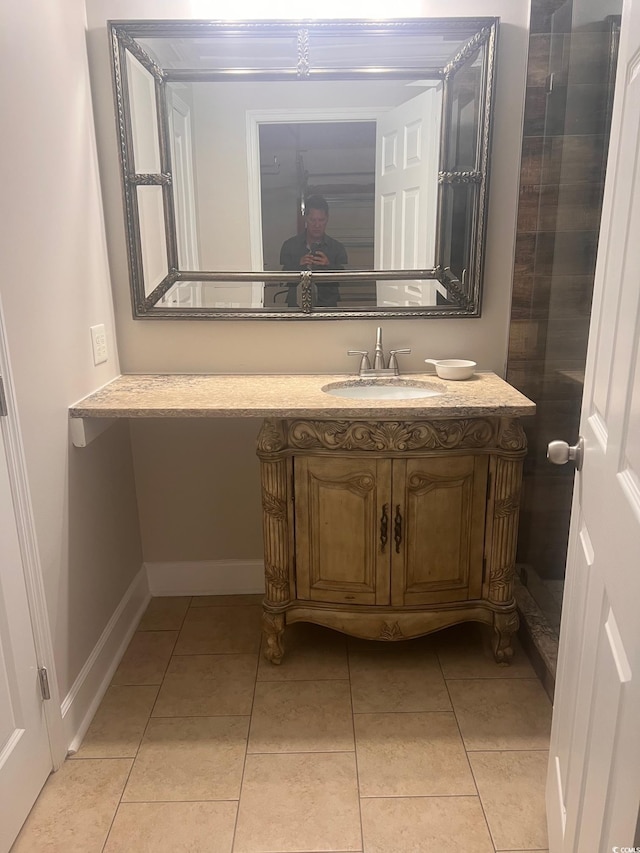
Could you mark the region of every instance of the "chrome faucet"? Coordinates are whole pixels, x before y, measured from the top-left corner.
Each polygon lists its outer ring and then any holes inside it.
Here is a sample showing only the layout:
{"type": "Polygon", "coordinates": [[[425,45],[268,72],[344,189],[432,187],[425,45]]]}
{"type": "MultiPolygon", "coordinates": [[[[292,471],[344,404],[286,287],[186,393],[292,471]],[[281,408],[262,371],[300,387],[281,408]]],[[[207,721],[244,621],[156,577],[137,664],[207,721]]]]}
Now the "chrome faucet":
{"type": "Polygon", "coordinates": [[[347,355],[361,355],[361,361],[358,375],[362,378],[381,376],[395,376],[399,375],[399,369],[396,354],[409,354],[411,349],[406,349],[390,350],[389,358],[386,368],[384,353],[382,343],[382,330],[380,326],[377,329],[373,368],[371,366],[368,351],[361,351],[349,350],[347,355]]]}
{"type": "Polygon", "coordinates": [[[377,330],[373,370],[381,370],[385,369],[384,360],[384,354],[382,344],[382,330],[379,326],[377,330]]]}

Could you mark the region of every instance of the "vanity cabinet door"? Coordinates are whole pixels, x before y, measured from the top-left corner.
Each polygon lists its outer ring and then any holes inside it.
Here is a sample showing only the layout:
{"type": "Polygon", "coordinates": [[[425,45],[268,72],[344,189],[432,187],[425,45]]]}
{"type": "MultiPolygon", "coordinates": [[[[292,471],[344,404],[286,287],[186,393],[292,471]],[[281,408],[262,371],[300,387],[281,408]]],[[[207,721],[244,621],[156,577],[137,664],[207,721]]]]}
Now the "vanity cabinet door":
{"type": "Polygon", "coordinates": [[[397,606],[451,602],[480,598],[482,590],[484,537],[487,488],[488,456],[465,455],[395,460],[393,464],[392,549],[392,605],[397,606]]]}
{"type": "Polygon", "coordinates": [[[391,460],[332,456],[294,457],[294,496],[297,599],[333,603],[348,603],[368,605],[390,604],[390,550],[392,546],[391,491],[391,460]]]}

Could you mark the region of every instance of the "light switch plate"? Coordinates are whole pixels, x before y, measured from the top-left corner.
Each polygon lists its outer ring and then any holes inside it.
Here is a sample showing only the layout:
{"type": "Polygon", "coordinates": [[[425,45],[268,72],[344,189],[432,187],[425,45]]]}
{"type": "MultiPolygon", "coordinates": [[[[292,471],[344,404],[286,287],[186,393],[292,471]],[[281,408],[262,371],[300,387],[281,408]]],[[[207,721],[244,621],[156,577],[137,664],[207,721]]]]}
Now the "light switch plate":
{"type": "Polygon", "coordinates": [[[94,361],[94,365],[100,364],[108,360],[108,356],[105,327],[104,324],[101,324],[90,327],[94,361]]]}

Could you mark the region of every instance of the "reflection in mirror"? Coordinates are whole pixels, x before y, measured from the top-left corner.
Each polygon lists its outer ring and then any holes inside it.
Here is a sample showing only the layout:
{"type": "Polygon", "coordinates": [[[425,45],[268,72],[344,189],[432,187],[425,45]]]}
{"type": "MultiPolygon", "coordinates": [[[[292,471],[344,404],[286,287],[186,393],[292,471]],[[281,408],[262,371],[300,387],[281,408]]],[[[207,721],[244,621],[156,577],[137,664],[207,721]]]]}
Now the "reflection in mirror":
{"type": "MultiPolygon", "coordinates": [[[[360,281],[335,283],[331,282],[312,284],[309,293],[309,301],[312,307],[319,307],[329,315],[343,311],[345,301],[356,316],[370,309],[371,304],[389,309],[401,308],[410,309],[419,309],[425,305],[442,306],[450,305],[446,287],[437,280],[396,280],[390,281],[360,281]],[[360,297],[360,288],[365,288],[369,300],[360,297]]],[[[170,308],[201,308],[205,306],[232,313],[255,308],[262,298],[262,282],[236,282],[226,283],[207,281],[175,282],[163,297],[162,306],[170,308]]],[[[298,312],[303,303],[304,284],[294,283],[275,283],[269,286],[270,311],[285,316],[298,312]]]]}
{"type": "Polygon", "coordinates": [[[164,216],[162,188],[158,186],[137,186],[136,190],[141,239],[141,256],[145,295],[149,295],[164,279],[168,274],[164,222],[164,216]]]}
{"type": "Polygon", "coordinates": [[[336,316],[475,316],[479,314],[496,19],[458,19],[391,22],[247,22],[236,24],[184,21],[135,21],[111,23],[115,90],[119,110],[121,153],[134,316],[307,317],[336,316]],[[324,229],[313,236],[307,203],[311,196],[322,199],[324,229]]]}
{"type": "Polygon", "coordinates": [[[157,130],[157,108],[154,79],[151,73],[131,54],[127,52],[127,73],[129,85],[129,102],[131,107],[133,156],[137,171],[145,173],[156,173],[160,171],[160,151],[157,130]]]}
{"type": "Polygon", "coordinates": [[[472,184],[454,184],[443,187],[443,226],[442,241],[449,260],[448,265],[454,275],[463,283],[466,278],[465,270],[471,263],[473,259],[471,254],[474,248],[470,239],[473,229],[474,198],[478,188],[472,184]]]}
{"type": "Polygon", "coordinates": [[[422,94],[413,82],[389,85],[359,81],[346,83],[337,98],[334,83],[312,83],[302,93],[295,83],[233,84],[168,84],[169,122],[177,232],[196,235],[191,252],[178,240],[180,269],[279,270],[279,250],[283,240],[297,232],[305,195],[323,195],[330,206],[332,235],[355,250],[354,239],[370,252],[350,251],[349,269],[421,269],[435,267],[435,232],[438,191],[438,165],[441,86],[432,82],[422,94]],[[403,193],[410,192],[411,212],[405,220],[400,215],[403,193]],[[374,251],[374,218],[379,220],[375,229],[380,242],[374,251]],[[419,210],[423,221],[414,222],[411,213],[419,210]],[[401,135],[405,126],[409,128],[403,144],[401,135]],[[360,122],[349,120],[362,114],[360,122]],[[221,129],[219,116],[226,118],[221,129]]]}
{"type": "Polygon", "coordinates": [[[345,246],[348,256],[348,267],[355,269],[373,269],[374,260],[373,245],[374,228],[376,123],[372,121],[259,123],[261,223],[264,270],[281,269],[280,249],[284,241],[302,228],[301,218],[304,213],[304,200],[310,196],[321,196],[326,200],[331,213],[327,231],[345,246]]]}
{"type": "Polygon", "coordinates": [[[449,145],[447,155],[448,169],[462,172],[475,169],[478,162],[479,128],[482,117],[479,108],[481,101],[482,73],[482,58],[479,50],[458,70],[451,85],[449,145]]]}
{"type": "MultiPolygon", "coordinates": [[[[262,252],[265,270],[298,270],[306,268],[301,261],[306,252],[307,220],[320,217],[325,230],[310,236],[311,248],[322,249],[321,241],[332,241],[325,249],[332,268],[363,270],[374,270],[375,158],[376,123],[372,121],[311,121],[307,122],[261,123],[259,127],[262,252]],[[314,198],[326,200],[326,211],[308,209],[314,198]]],[[[375,279],[359,283],[325,285],[315,304],[328,307],[376,307],[375,279]]],[[[296,286],[285,289],[277,284],[265,287],[264,304],[276,308],[282,301],[290,307],[299,305],[296,286]]]]}

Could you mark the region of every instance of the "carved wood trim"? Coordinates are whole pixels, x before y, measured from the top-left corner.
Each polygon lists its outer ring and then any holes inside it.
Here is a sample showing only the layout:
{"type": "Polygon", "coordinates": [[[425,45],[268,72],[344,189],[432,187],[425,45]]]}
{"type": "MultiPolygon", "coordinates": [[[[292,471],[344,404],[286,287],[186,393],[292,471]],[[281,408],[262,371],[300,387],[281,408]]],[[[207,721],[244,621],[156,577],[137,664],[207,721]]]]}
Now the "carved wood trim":
{"type": "Polygon", "coordinates": [[[274,614],[264,610],[262,617],[263,632],[265,639],[265,648],[264,652],[265,658],[274,664],[280,664],[284,654],[284,638],[285,618],[283,614],[274,614]]]}
{"type": "Polygon", "coordinates": [[[284,518],[286,515],[286,505],[285,501],[268,492],[264,487],[262,493],[262,505],[264,512],[278,519],[284,518]]]}
{"type": "Polygon", "coordinates": [[[484,600],[474,600],[429,608],[408,610],[396,609],[389,612],[379,612],[378,607],[341,607],[321,606],[299,601],[291,604],[286,611],[286,626],[302,621],[326,626],[351,636],[384,642],[391,642],[415,638],[462,622],[475,621],[494,627],[498,616],[510,616],[512,609],[497,608],[484,600]],[[397,630],[402,631],[402,638],[398,635],[397,630]]]}
{"type": "Polygon", "coordinates": [[[505,664],[510,663],[513,656],[513,649],[511,643],[511,636],[518,630],[519,624],[519,616],[515,609],[505,613],[496,613],[494,617],[494,628],[495,634],[493,646],[494,655],[497,662],[505,664]]]}
{"type": "Polygon", "coordinates": [[[494,517],[499,518],[503,518],[513,514],[514,512],[518,512],[519,508],[519,494],[513,494],[496,501],[495,504],[494,517]]]}
{"type": "Polygon", "coordinates": [[[257,440],[257,452],[258,456],[274,453],[284,449],[286,445],[285,423],[281,420],[268,418],[263,421],[257,440]]]}
{"type": "Polygon", "coordinates": [[[497,457],[494,478],[493,524],[489,557],[489,599],[496,603],[506,603],[512,600],[513,593],[512,589],[517,540],[520,496],[522,477],[522,466],[519,459],[513,460],[497,457]]]}
{"type": "Polygon", "coordinates": [[[382,640],[393,641],[404,639],[404,635],[397,620],[394,622],[385,622],[379,634],[378,639],[382,640]]]}
{"type": "Polygon", "coordinates": [[[527,441],[523,426],[518,419],[506,418],[500,419],[498,435],[498,447],[505,450],[512,451],[526,451],[527,445],[527,441]]]}
{"type": "Polygon", "coordinates": [[[433,473],[413,472],[408,479],[408,489],[410,493],[424,493],[437,486],[444,486],[448,488],[454,488],[463,486],[468,477],[447,477],[439,476],[433,473]]]}
{"type": "MultiPolygon", "coordinates": [[[[289,579],[287,571],[282,566],[275,566],[265,561],[265,575],[268,586],[273,590],[284,591],[284,590],[288,591],[289,585],[289,579]]],[[[272,599],[272,595],[267,597],[272,599]]]]}
{"type": "Polygon", "coordinates": [[[488,448],[495,444],[497,429],[496,420],[487,418],[420,421],[390,421],[386,422],[294,420],[288,423],[288,446],[297,449],[312,450],[316,449],[382,451],[404,451],[428,449],[488,448]]]}
{"type": "Polygon", "coordinates": [[[289,466],[286,459],[263,459],[261,467],[263,502],[263,529],[265,576],[265,602],[274,605],[286,604],[291,599],[290,580],[290,572],[292,556],[290,552],[289,520],[287,508],[289,481],[289,466]]]}
{"type": "Polygon", "coordinates": [[[314,472],[311,478],[312,482],[329,485],[334,488],[339,485],[346,487],[351,491],[361,496],[365,495],[372,491],[376,484],[374,477],[368,474],[359,473],[347,475],[341,477],[337,476],[326,479],[314,472]]]}

